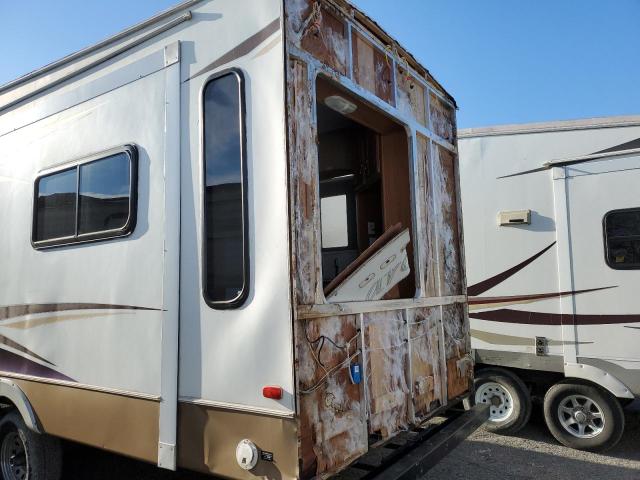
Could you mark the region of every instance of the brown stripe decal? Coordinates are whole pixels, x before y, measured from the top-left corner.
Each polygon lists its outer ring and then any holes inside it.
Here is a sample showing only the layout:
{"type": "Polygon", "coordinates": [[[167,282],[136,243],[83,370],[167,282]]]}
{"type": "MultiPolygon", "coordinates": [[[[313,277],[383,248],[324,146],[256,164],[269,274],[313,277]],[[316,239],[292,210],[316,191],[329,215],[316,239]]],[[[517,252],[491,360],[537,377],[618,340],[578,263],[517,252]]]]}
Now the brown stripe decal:
{"type": "Polygon", "coordinates": [[[507,323],[535,325],[546,325],[557,326],[565,324],[586,325],[602,325],[632,323],[640,323],[640,315],[591,315],[587,314],[567,315],[548,313],[522,311],[509,309],[500,309],[496,310],[479,312],[470,312],[469,316],[476,319],[507,323]]]}
{"type": "Polygon", "coordinates": [[[576,291],[554,292],[550,293],[523,295],[492,297],[481,297],[469,298],[468,304],[473,305],[477,305],[499,303],[508,303],[512,302],[514,303],[527,300],[537,300],[561,297],[566,296],[575,295],[609,289],[617,287],[615,286],[611,286],[609,287],[604,287],[580,290],[576,291]]]}
{"type": "MultiPolygon", "coordinates": [[[[595,155],[619,152],[623,152],[627,150],[632,150],[640,148],[640,138],[639,138],[622,144],[589,154],[590,155],[595,155]]],[[[497,177],[497,179],[501,179],[524,175],[549,170],[552,166],[547,164],[547,165],[533,169],[497,177]]],[[[573,165],[583,163],[592,159],[590,158],[584,158],[572,161],[562,162],[558,164],[563,166],[567,165],[573,165]]]]}
{"type": "Polygon", "coordinates": [[[36,377],[74,382],[75,380],[46,366],[41,365],[33,361],[3,349],[0,349],[0,371],[10,373],[14,373],[36,377]]]}
{"type": "Polygon", "coordinates": [[[640,148],[640,138],[606,149],[593,153],[595,154],[611,153],[615,152],[640,148]]]}
{"type": "Polygon", "coordinates": [[[248,54],[257,47],[274,33],[280,29],[280,18],[277,18],[261,30],[244,41],[237,46],[226,53],[213,62],[196,73],[189,78],[190,80],[206,72],[208,72],[233,61],[248,54]]]}
{"type": "Polygon", "coordinates": [[[555,241],[544,249],[521,263],[511,268],[488,279],[467,288],[468,295],[475,296],[479,295],[492,288],[514,275],[534,261],[554,246],[556,243],[555,241]]]}
{"type": "Polygon", "coordinates": [[[160,311],[160,309],[125,305],[100,304],[96,303],[56,303],[54,304],[35,304],[17,305],[0,307],[0,320],[5,320],[26,315],[35,314],[67,311],[76,310],[132,310],[155,311],[160,311]]]}

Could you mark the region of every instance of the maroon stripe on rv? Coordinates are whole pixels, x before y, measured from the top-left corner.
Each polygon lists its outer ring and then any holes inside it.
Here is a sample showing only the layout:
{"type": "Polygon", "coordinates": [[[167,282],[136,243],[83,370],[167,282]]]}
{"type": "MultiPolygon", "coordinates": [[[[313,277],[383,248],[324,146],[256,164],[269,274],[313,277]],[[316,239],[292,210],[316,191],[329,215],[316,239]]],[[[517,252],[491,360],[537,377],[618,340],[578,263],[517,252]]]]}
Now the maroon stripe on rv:
{"type": "Polygon", "coordinates": [[[12,348],[21,352],[51,365],[55,366],[53,363],[38,355],[24,346],[13,340],[3,335],[0,335],[0,344],[2,344],[12,348]]]}
{"type": "Polygon", "coordinates": [[[73,379],[53,369],[30,360],[7,350],[0,349],[0,371],[7,373],[13,373],[42,378],[75,382],[73,379]]]}
{"type": "Polygon", "coordinates": [[[602,325],[632,323],[640,323],[640,315],[609,315],[605,314],[591,315],[587,314],[567,315],[537,312],[532,312],[508,309],[500,309],[491,311],[477,312],[470,312],[469,316],[476,319],[507,323],[535,325],[547,325],[556,326],[565,324],[586,325],[602,325]]]}
{"type": "Polygon", "coordinates": [[[257,47],[274,33],[280,30],[280,18],[277,18],[261,30],[244,41],[217,59],[213,62],[196,73],[189,78],[190,80],[202,74],[213,70],[221,66],[229,63],[236,59],[244,56],[248,54],[257,47]]]}
{"type": "Polygon", "coordinates": [[[144,307],[124,305],[103,304],[95,303],[54,303],[50,304],[34,304],[16,305],[0,307],[0,320],[5,320],[26,315],[34,314],[58,312],[78,310],[132,310],[155,311],[161,311],[159,309],[144,307]]]}
{"type": "Polygon", "coordinates": [[[514,275],[537,259],[556,244],[555,240],[554,242],[544,249],[517,265],[507,270],[481,282],[468,287],[467,290],[468,295],[475,296],[479,295],[503,282],[507,279],[514,275]]]}
{"type": "Polygon", "coordinates": [[[592,292],[614,288],[618,286],[610,286],[608,287],[603,287],[588,289],[574,291],[556,292],[537,294],[490,297],[481,297],[469,298],[468,303],[472,305],[496,303],[509,302],[515,302],[527,300],[546,299],[592,292]]]}
{"type": "Polygon", "coordinates": [[[594,155],[598,154],[611,153],[628,150],[640,148],[640,138],[609,148],[594,153],[594,155]]]}

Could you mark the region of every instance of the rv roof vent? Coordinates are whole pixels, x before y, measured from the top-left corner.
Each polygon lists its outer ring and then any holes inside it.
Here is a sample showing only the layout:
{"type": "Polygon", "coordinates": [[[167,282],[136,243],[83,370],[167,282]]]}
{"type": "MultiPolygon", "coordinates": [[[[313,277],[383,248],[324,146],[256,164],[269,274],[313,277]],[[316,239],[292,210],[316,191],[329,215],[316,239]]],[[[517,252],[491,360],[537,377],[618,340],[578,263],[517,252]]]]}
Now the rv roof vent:
{"type": "Polygon", "coordinates": [[[338,95],[333,95],[325,98],[324,102],[327,106],[341,114],[346,115],[353,113],[358,109],[357,105],[342,97],[338,95]]]}
{"type": "Polygon", "coordinates": [[[522,224],[531,225],[531,210],[519,210],[517,211],[504,211],[499,213],[498,218],[498,222],[500,226],[519,225],[524,225],[522,224]]]}

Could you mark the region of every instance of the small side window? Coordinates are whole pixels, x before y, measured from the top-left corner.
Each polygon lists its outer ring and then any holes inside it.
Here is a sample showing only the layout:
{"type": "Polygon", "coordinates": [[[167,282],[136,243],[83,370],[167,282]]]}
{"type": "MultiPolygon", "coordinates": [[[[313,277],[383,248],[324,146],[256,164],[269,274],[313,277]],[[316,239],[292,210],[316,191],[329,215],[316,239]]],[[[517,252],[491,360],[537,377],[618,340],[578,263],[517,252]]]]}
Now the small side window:
{"type": "Polygon", "coordinates": [[[242,304],[248,292],[249,279],[246,173],[244,115],[243,80],[239,73],[231,72],[210,80],[205,86],[203,93],[204,203],[203,291],[205,300],[212,308],[235,308],[242,304]]]}
{"type": "Polygon", "coordinates": [[[135,211],[137,160],[135,147],[126,147],[124,151],[117,152],[81,163],[70,168],[42,176],[36,180],[32,240],[35,248],[42,248],[123,236],[132,232],[135,224],[135,211]]]}
{"type": "Polygon", "coordinates": [[[640,208],[629,209],[612,211],[607,213],[604,218],[605,256],[607,264],[614,269],[640,269],[640,208]]]}

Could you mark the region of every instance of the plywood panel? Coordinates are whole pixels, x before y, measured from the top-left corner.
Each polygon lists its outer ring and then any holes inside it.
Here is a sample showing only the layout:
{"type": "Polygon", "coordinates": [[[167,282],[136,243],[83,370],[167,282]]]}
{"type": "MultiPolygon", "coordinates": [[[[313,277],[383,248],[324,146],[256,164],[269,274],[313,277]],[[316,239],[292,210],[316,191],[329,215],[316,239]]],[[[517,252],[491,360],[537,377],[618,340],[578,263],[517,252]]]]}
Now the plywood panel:
{"type": "Polygon", "coordinates": [[[440,295],[459,295],[463,293],[462,260],[460,241],[458,195],[456,178],[457,160],[453,153],[435,144],[433,150],[434,155],[432,173],[433,193],[435,197],[437,243],[439,252],[439,271],[440,295]]]}
{"type": "Polygon", "coordinates": [[[430,97],[430,110],[431,128],[433,132],[451,143],[455,143],[455,137],[456,133],[455,128],[455,112],[453,108],[444,102],[437,96],[431,92],[430,97]]]}
{"type": "Polygon", "coordinates": [[[386,53],[375,47],[360,35],[356,32],[353,32],[352,42],[353,54],[353,79],[355,82],[391,105],[395,105],[392,62],[386,53]]]}
{"type": "Polygon", "coordinates": [[[292,221],[292,230],[294,237],[292,257],[292,268],[295,273],[295,296],[297,304],[312,304],[321,303],[322,295],[321,268],[319,241],[320,224],[318,186],[317,135],[311,95],[312,90],[308,77],[307,65],[300,60],[290,59],[288,81],[289,88],[288,106],[291,117],[288,128],[290,151],[290,173],[292,221]]]}
{"type": "Polygon", "coordinates": [[[410,327],[411,357],[412,365],[411,369],[412,375],[411,387],[413,391],[414,412],[418,419],[426,417],[431,412],[445,403],[442,385],[443,366],[440,345],[440,325],[441,315],[439,307],[432,308],[421,308],[410,311],[408,319],[410,327]]]}
{"type": "Polygon", "coordinates": [[[325,8],[317,7],[318,3],[315,3],[311,12],[310,22],[302,37],[301,43],[301,47],[323,63],[343,75],[347,74],[349,46],[347,36],[347,31],[345,23],[330,12],[325,8]]]}
{"type": "MultiPolygon", "coordinates": [[[[299,325],[297,343],[297,367],[300,413],[300,441],[303,477],[307,478],[323,472],[336,472],[368,450],[365,414],[362,398],[363,386],[353,384],[350,379],[347,359],[360,349],[357,316],[349,315],[307,320],[299,325]]],[[[358,354],[352,359],[353,363],[362,362],[358,354]]]]}
{"type": "Polygon", "coordinates": [[[426,105],[425,107],[426,98],[424,89],[408,71],[398,65],[396,75],[397,87],[397,108],[405,114],[413,118],[421,124],[426,126],[426,105]]]}
{"type": "Polygon", "coordinates": [[[435,241],[436,218],[433,201],[433,194],[430,165],[431,161],[431,144],[430,140],[418,134],[417,139],[417,152],[416,159],[418,167],[418,177],[419,193],[418,197],[424,201],[421,213],[421,229],[418,240],[421,251],[420,257],[424,263],[423,269],[425,278],[424,279],[425,290],[423,296],[428,297],[434,297],[439,295],[438,288],[439,277],[438,270],[438,258],[435,241]]]}
{"type": "Polygon", "coordinates": [[[406,329],[402,311],[391,311],[366,314],[364,315],[365,341],[367,346],[366,359],[367,384],[370,416],[369,427],[371,433],[378,433],[385,438],[393,435],[408,425],[409,390],[406,377],[408,357],[406,329]]]}
{"type": "Polygon", "coordinates": [[[471,387],[473,376],[473,363],[471,355],[470,341],[466,311],[466,305],[458,304],[442,306],[442,319],[444,332],[445,348],[447,363],[447,395],[449,399],[453,399],[467,392],[471,387]]]}

